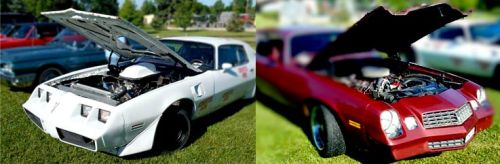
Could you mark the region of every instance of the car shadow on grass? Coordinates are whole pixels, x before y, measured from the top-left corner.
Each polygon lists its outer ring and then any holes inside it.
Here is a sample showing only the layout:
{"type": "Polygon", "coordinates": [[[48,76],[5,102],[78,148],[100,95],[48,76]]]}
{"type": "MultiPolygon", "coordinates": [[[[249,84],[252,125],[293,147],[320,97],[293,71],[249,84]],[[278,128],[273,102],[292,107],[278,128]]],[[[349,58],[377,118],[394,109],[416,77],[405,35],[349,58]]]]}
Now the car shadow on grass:
{"type": "MultiPolygon", "coordinates": [[[[203,136],[207,132],[207,128],[212,125],[224,120],[238,112],[247,106],[255,102],[255,98],[250,100],[239,100],[228,105],[206,116],[193,121],[192,126],[191,136],[186,145],[183,149],[188,147],[203,136]]],[[[173,150],[173,149],[155,144],[152,150],[132,155],[124,157],[124,159],[131,160],[141,159],[153,157],[161,155],[169,156],[175,154],[177,150],[173,150]]]]}
{"type": "MultiPolygon", "coordinates": [[[[282,104],[265,95],[264,95],[257,91],[257,100],[265,106],[272,110],[274,112],[282,116],[295,125],[301,128],[301,129],[306,135],[308,139],[310,144],[314,144],[312,137],[310,134],[308,119],[302,113],[301,109],[288,106],[282,104]]],[[[355,160],[362,163],[390,163],[395,162],[388,149],[381,151],[383,148],[370,149],[365,145],[356,140],[349,140],[349,138],[356,138],[354,137],[345,137],[347,146],[346,155],[355,160]]],[[[410,160],[429,157],[439,155],[437,154],[427,154],[410,158],[404,160],[410,160]]],[[[318,153],[317,155],[318,158],[322,158],[318,153]]]]}

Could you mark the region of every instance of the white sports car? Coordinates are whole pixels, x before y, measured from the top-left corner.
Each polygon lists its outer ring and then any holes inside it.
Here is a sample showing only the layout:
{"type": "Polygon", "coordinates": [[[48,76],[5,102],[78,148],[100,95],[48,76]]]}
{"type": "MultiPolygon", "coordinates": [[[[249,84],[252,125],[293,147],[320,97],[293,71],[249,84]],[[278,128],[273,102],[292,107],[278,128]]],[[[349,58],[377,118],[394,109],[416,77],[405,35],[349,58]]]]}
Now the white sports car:
{"type": "Polygon", "coordinates": [[[124,156],[150,150],[156,141],[174,149],[184,147],[190,136],[191,121],[211,113],[224,106],[239,99],[252,99],[255,94],[255,51],[247,44],[238,40],[206,37],[174,37],[157,40],[131,24],[116,17],[68,9],[63,11],[43,12],[42,14],[80,33],[111,52],[108,64],[72,72],[38,85],[23,106],[27,115],[40,129],[63,142],[93,151],[101,151],[120,156],[124,156]]]}
{"type": "Polygon", "coordinates": [[[448,71],[458,72],[482,77],[500,79],[500,20],[495,22],[472,20],[459,20],[449,24],[425,37],[413,44],[416,55],[416,59],[418,64],[448,71]]]}

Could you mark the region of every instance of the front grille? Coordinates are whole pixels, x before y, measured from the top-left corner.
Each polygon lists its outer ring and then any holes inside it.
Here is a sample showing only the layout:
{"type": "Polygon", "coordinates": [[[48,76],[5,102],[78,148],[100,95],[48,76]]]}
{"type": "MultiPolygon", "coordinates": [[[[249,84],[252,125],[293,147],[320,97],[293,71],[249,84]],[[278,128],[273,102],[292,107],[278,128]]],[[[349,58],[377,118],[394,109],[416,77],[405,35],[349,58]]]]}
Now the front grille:
{"type": "Polygon", "coordinates": [[[24,109],[27,115],[33,123],[41,129],[43,129],[41,121],[39,118],[29,111],[25,109],[24,109]]]}
{"type": "Polygon", "coordinates": [[[458,147],[463,146],[465,144],[465,140],[463,139],[456,139],[454,140],[448,140],[442,141],[428,142],[428,148],[431,149],[438,149],[445,148],[458,147]]]}
{"type": "Polygon", "coordinates": [[[57,130],[58,134],[61,139],[61,140],[74,144],[78,145],[91,150],[95,150],[95,141],[91,139],[75,133],[64,130],[57,128],[57,130]]]}
{"type": "Polygon", "coordinates": [[[432,128],[448,126],[460,125],[461,124],[469,118],[472,114],[472,110],[469,104],[467,103],[461,107],[457,109],[443,111],[433,112],[424,113],[422,117],[423,119],[423,123],[425,128],[432,128]]]}

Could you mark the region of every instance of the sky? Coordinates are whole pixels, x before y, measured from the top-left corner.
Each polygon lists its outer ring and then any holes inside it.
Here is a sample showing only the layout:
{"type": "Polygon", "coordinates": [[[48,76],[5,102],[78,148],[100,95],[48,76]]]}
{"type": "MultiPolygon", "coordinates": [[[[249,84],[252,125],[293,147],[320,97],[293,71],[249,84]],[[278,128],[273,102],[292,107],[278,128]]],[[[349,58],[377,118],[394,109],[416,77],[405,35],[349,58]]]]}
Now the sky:
{"type": "MultiPolygon", "coordinates": [[[[212,6],[216,1],[217,0],[196,0],[199,2],[208,6],[212,6]]],[[[142,5],[144,1],[145,0],[133,0],[138,8],[140,8],[142,5]]],[[[233,1],[231,0],[222,0],[223,2],[226,6],[233,1]]],[[[121,6],[123,4],[124,0],[118,0],[119,6],[121,6]]]]}

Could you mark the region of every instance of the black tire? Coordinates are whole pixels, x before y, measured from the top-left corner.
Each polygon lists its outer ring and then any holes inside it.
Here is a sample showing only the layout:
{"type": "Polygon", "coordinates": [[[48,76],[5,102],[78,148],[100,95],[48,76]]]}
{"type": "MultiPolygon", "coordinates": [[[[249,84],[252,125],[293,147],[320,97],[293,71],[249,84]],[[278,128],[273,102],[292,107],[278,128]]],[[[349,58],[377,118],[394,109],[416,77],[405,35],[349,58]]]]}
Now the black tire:
{"type": "Polygon", "coordinates": [[[336,119],[335,118],[328,108],[322,105],[314,105],[310,110],[310,118],[309,116],[310,123],[310,127],[311,137],[314,146],[320,155],[322,157],[326,158],[340,155],[346,153],[346,146],[344,138],[341,130],[336,119]]]}
{"type": "Polygon", "coordinates": [[[156,138],[160,145],[156,146],[161,146],[166,148],[170,150],[175,150],[183,148],[187,143],[190,137],[191,133],[191,121],[188,112],[184,110],[176,110],[175,112],[169,113],[162,118],[156,132],[158,138],[156,138]]]}
{"type": "Polygon", "coordinates": [[[42,69],[37,75],[36,81],[38,85],[46,81],[61,75],[63,74],[63,71],[61,69],[54,67],[49,67],[42,69]]]}

